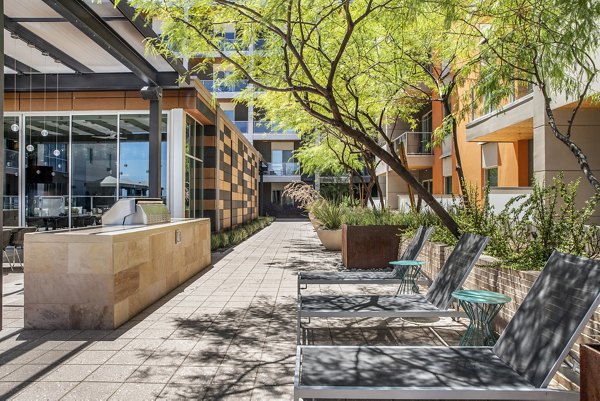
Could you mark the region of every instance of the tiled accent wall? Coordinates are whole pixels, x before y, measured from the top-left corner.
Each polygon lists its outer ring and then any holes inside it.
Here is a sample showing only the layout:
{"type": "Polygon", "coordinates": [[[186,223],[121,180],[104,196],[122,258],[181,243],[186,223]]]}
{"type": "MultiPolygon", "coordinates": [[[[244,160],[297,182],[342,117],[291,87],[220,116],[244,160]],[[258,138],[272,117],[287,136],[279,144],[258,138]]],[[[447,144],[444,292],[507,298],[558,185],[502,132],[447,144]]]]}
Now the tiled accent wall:
{"type": "Polygon", "coordinates": [[[205,127],[204,140],[204,161],[205,165],[204,178],[204,215],[211,218],[213,231],[230,228],[252,220],[258,217],[258,188],[259,154],[233,125],[223,118],[224,114],[219,114],[218,130],[213,127],[205,127]]]}
{"type": "MultiPolygon", "coordinates": [[[[495,321],[495,329],[500,333],[513,316],[536,279],[540,272],[533,271],[519,271],[502,267],[499,260],[489,256],[483,255],[477,263],[464,285],[464,289],[482,289],[505,294],[512,298],[511,302],[506,304],[499,314],[495,321]]],[[[418,259],[427,262],[423,267],[423,272],[430,280],[436,277],[441,268],[452,251],[452,247],[443,244],[427,242],[418,259]]],[[[600,343],[600,307],[593,315],[572,349],[567,360],[572,361],[572,357],[579,358],[579,344],[588,343],[600,343]]],[[[555,382],[568,389],[578,390],[578,384],[559,371],[554,378],[555,382]]],[[[400,244],[399,255],[403,252],[410,240],[404,237],[400,244]]]]}

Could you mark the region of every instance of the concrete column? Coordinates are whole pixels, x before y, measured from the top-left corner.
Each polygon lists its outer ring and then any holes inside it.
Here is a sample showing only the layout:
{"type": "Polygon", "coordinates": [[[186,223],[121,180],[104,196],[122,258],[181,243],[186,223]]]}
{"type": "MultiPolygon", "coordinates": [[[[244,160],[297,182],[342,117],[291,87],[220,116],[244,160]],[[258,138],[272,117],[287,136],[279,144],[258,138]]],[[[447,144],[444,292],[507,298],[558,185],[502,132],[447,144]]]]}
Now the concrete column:
{"type": "MultiPolygon", "coordinates": [[[[543,99],[540,93],[535,103],[534,122],[534,132],[533,153],[534,175],[537,181],[548,184],[552,183],[553,178],[562,173],[566,183],[572,182],[579,179],[580,183],[576,200],[578,207],[582,207],[585,201],[589,199],[595,192],[582,172],[576,158],[566,145],[556,138],[548,124],[547,116],[543,106],[543,99]]],[[[581,108],[578,113],[572,131],[571,138],[583,150],[596,177],[600,177],[600,155],[598,151],[598,132],[600,128],[600,107],[581,108]]],[[[564,107],[553,111],[558,125],[566,131],[566,127],[571,116],[572,108],[564,107]]],[[[597,208],[591,222],[600,224],[600,212],[597,208]]]]}
{"type": "Polygon", "coordinates": [[[162,115],[162,87],[144,87],[141,92],[144,99],[150,101],[149,110],[149,196],[152,198],[160,198],[162,194],[161,191],[161,137],[162,115]]]}

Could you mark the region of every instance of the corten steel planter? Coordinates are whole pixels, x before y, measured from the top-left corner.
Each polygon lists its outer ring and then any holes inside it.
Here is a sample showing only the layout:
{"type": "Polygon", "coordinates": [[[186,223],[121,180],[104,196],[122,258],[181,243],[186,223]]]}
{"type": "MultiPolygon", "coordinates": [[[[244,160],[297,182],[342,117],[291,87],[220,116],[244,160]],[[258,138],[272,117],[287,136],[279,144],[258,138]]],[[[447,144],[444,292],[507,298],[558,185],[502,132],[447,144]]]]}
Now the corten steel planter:
{"type": "Polygon", "coordinates": [[[356,226],[343,224],[342,229],[342,261],[345,267],[351,269],[380,269],[389,267],[389,262],[397,260],[400,241],[400,235],[406,228],[406,226],[393,226],[389,225],[369,226],[356,226]]]}
{"type": "Polygon", "coordinates": [[[585,344],[580,346],[580,385],[580,401],[600,401],[600,344],[585,344]]]}
{"type": "Polygon", "coordinates": [[[342,229],[334,230],[320,229],[316,229],[317,234],[322,244],[327,250],[336,251],[341,250],[342,244],[342,229]]]}

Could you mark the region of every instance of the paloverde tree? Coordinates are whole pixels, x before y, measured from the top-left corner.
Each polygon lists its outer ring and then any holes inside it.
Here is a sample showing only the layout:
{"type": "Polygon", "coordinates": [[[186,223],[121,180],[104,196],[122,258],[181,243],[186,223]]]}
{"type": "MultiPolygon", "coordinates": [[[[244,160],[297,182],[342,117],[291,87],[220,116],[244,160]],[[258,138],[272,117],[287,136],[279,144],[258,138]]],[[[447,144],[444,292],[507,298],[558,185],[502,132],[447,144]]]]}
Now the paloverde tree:
{"type": "Polygon", "coordinates": [[[131,0],[132,5],[149,17],[155,17],[162,21],[164,35],[154,46],[164,52],[175,51],[188,57],[201,55],[207,59],[218,56],[232,71],[230,79],[246,79],[253,89],[279,93],[286,96],[289,102],[295,102],[308,114],[362,145],[399,175],[431,208],[454,235],[459,236],[459,227],[449,214],[401,163],[385,127],[397,118],[410,119],[419,106],[403,82],[416,82],[412,76],[424,74],[401,61],[406,57],[398,50],[402,39],[394,40],[390,37],[397,26],[411,20],[420,2],[416,0],[313,0],[309,1],[253,0],[242,1],[226,0],[131,0]],[[231,22],[235,24],[238,41],[231,43],[225,40],[224,30],[231,22]],[[264,46],[258,51],[250,53],[244,51],[259,39],[264,40],[264,46]]]}
{"type": "Polygon", "coordinates": [[[420,70],[421,74],[409,76],[413,81],[405,81],[404,85],[410,88],[412,93],[417,93],[419,100],[426,99],[427,103],[441,103],[444,113],[443,124],[434,130],[432,146],[440,146],[447,137],[451,139],[456,162],[456,171],[464,201],[468,203],[467,184],[462,167],[462,159],[458,142],[457,122],[462,118],[467,107],[459,107],[458,89],[466,84],[473,69],[479,62],[478,38],[473,34],[470,27],[454,17],[450,10],[444,7],[442,1],[423,1],[415,11],[415,15],[413,19],[397,26],[391,37],[398,48],[398,52],[404,55],[404,62],[420,70]]]}
{"type": "Polygon", "coordinates": [[[301,164],[304,172],[309,175],[318,173],[322,175],[339,176],[345,175],[349,177],[349,195],[353,196],[354,177],[358,178],[360,186],[360,206],[364,207],[369,202],[374,208],[376,206],[371,195],[374,186],[379,196],[381,208],[385,207],[382,190],[376,174],[377,167],[380,162],[363,145],[332,128],[325,125],[318,130],[302,135],[304,144],[295,152],[295,156],[301,164]],[[364,169],[370,178],[367,182],[363,175],[364,169]]]}
{"type": "Polygon", "coordinates": [[[488,105],[495,106],[514,93],[515,83],[536,86],[542,94],[549,127],[556,138],[564,144],[572,153],[588,181],[596,191],[597,197],[600,193],[600,182],[591,169],[583,149],[573,140],[572,131],[578,114],[585,102],[594,101],[594,85],[598,83],[599,68],[596,57],[600,52],[600,2],[593,0],[574,1],[570,0],[486,0],[466,6],[452,0],[449,3],[454,14],[472,27],[474,34],[480,36],[481,60],[480,78],[476,86],[478,94],[485,95],[488,105]],[[558,125],[553,107],[553,97],[565,96],[575,104],[566,125],[558,125]]]}

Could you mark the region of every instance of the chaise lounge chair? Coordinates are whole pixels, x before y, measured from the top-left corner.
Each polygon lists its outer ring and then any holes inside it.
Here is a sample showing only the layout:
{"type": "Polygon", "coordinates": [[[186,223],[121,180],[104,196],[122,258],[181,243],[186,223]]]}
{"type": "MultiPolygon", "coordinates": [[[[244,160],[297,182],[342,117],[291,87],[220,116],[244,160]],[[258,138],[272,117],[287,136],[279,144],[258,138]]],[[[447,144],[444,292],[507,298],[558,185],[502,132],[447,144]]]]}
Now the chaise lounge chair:
{"type": "Polygon", "coordinates": [[[579,400],[579,393],[547,388],[557,370],[589,319],[600,303],[600,261],[554,252],[546,263],[545,267],[494,347],[329,346],[298,346],[294,388],[295,400],[310,398],[392,399],[481,400],[541,400],[572,401],[579,400]]]}
{"type": "Polygon", "coordinates": [[[452,293],[460,288],[463,284],[488,243],[489,238],[465,232],[461,237],[444,265],[425,295],[413,294],[394,296],[360,295],[314,295],[304,296],[298,293],[297,334],[297,342],[301,343],[302,317],[374,317],[391,318],[464,317],[464,313],[450,308],[452,301],[452,293]]]}
{"type": "MultiPolygon", "coordinates": [[[[392,272],[370,272],[366,271],[362,272],[302,272],[298,273],[298,291],[299,293],[302,285],[317,284],[402,284],[404,275],[409,266],[396,266],[392,272]]],[[[420,226],[400,259],[401,260],[415,260],[421,251],[426,242],[435,228],[420,226]]]]}

